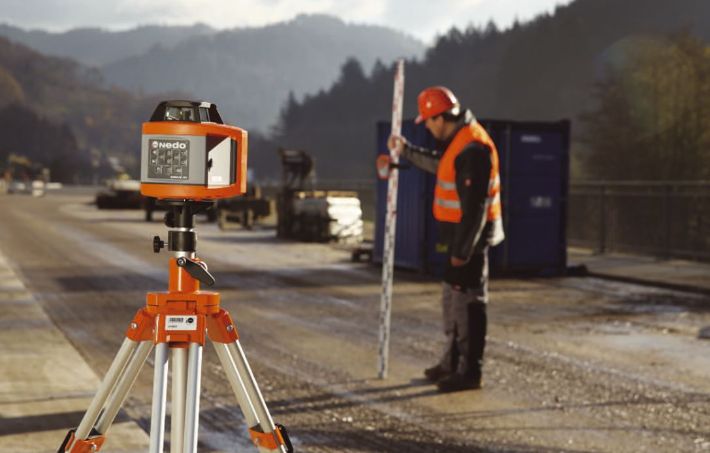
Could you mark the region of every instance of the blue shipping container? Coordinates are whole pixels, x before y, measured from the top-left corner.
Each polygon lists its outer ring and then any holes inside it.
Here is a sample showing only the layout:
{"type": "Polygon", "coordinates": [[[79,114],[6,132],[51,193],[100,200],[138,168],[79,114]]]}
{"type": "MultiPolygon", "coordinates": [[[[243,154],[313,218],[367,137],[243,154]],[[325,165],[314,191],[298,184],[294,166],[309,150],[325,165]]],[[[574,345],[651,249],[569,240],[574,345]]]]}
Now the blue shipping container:
{"type": "MultiPolygon", "coordinates": [[[[496,273],[515,271],[554,273],[563,273],[566,267],[566,219],[569,158],[569,121],[552,122],[519,122],[495,120],[479,120],[488,131],[499,150],[503,209],[506,241],[491,250],[491,270],[496,273]]],[[[437,223],[431,212],[435,176],[413,167],[400,170],[397,217],[397,236],[395,246],[395,266],[440,275],[446,258],[444,245],[439,243],[437,223]]],[[[373,259],[382,262],[383,235],[386,206],[387,181],[378,180],[375,240],[373,259]]],[[[423,126],[408,120],[403,123],[402,134],[415,145],[433,148],[436,143],[423,126]]],[[[386,144],[390,131],[390,122],[380,122],[377,126],[377,154],[388,154],[386,144]]],[[[408,165],[407,159],[402,159],[402,165],[408,165]]]]}

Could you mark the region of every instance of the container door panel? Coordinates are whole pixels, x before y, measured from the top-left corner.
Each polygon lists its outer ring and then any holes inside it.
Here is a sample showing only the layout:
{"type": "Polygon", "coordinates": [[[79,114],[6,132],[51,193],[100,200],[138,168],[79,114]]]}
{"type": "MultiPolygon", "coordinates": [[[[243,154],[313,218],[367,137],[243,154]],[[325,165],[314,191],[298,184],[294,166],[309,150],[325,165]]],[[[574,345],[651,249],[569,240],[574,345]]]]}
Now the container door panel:
{"type": "Polygon", "coordinates": [[[549,177],[559,181],[561,177],[563,144],[563,136],[558,132],[549,131],[535,132],[533,128],[523,129],[514,128],[511,135],[511,155],[512,159],[510,168],[511,178],[523,177],[532,175],[549,177]]]}

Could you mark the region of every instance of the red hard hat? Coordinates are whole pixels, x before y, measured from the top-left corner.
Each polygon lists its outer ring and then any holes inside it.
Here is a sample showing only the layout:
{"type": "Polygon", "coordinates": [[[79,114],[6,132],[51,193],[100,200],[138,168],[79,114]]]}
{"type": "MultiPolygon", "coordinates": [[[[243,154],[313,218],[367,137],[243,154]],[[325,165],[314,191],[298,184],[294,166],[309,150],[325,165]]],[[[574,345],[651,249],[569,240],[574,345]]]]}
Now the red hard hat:
{"type": "Polygon", "coordinates": [[[454,94],[448,88],[441,86],[435,86],[424,89],[418,96],[418,106],[419,114],[414,121],[418,124],[429,118],[433,117],[453,109],[459,107],[458,101],[454,94]]]}

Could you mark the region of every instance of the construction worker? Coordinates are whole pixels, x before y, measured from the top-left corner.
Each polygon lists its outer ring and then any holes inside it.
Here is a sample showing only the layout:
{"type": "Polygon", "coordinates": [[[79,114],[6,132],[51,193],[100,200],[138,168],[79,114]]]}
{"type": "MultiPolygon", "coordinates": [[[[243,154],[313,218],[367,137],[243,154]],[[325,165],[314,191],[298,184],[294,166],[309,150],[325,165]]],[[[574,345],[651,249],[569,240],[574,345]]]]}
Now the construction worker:
{"type": "Polygon", "coordinates": [[[414,146],[401,136],[390,135],[388,143],[390,149],[396,149],[416,166],[437,175],[432,214],[440,223],[440,235],[447,245],[448,257],[444,273],[442,301],[444,328],[447,343],[442,357],[436,365],[424,371],[425,377],[436,384],[441,392],[480,388],[487,322],[486,307],[488,300],[488,248],[503,241],[504,235],[501,215],[500,186],[497,149],[491,138],[469,110],[462,110],[457,99],[449,89],[440,86],[424,89],[418,96],[418,116],[415,123],[423,123],[437,141],[437,149],[431,150],[414,146]]]}

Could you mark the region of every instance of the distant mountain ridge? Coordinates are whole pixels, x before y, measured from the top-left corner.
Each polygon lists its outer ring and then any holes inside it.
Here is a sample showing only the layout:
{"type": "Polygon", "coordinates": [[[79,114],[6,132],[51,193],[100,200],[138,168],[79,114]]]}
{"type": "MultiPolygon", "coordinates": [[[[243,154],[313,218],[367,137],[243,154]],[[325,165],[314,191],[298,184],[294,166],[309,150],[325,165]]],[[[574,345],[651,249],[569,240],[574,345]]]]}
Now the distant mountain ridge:
{"type": "Polygon", "coordinates": [[[22,43],[35,50],[47,55],[69,58],[88,66],[102,66],[130,56],[146,52],[151,48],[157,45],[168,47],[173,46],[191,37],[216,33],[215,29],[203,24],[197,24],[189,26],[160,26],[154,25],[142,26],[124,31],[109,31],[98,28],[78,28],[63,32],[49,32],[41,30],[27,30],[7,24],[0,24],[0,34],[16,42],[22,43]]]}
{"type": "Polygon", "coordinates": [[[213,101],[219,105],[225,119],[247,128],[267,131],[275,123],[281,108],[291,92],[299,98],[328,88],[337,80],[340,67],[348,57],[354,57],[366,68],[371,68],[377,60],[387,63],[398,57],[417,58],[425,52],[424,44],[414,38],[386,27],[346,23],[335,17],[324,15],[300,15],[291,20],[261,27],[236,28],[218,31],[203,25],[188,27],[169,27],[147,26],[123,32],[109,32],[97,29],[79,29],[60,34],[23,30],[5,25],[0,27],[0,33],[46,54],[70,57],[82,63],[97,65],[105,83],[137,93],[155,94],[167,91],[180,91],[194,98],[213,101]]]}
{"type": "Polygon", "coordinates": [[[171,48],[155,47],[144,54],[127,58],[102,67],[102,72],[108,82],[130,90],[154,93],[166,89],[180,90],[218,103],[226,120],[251,128],[265,131],[275,123],[280,109],[291,92],[300,97],[328,88],[336,81],[340,67],[348,57],[355,57],[365,68],[371,68],[377,59],[388,63],[398,57],[418,57],[424,53],[424,44],[411,37],[384,27],[348,24],[337,18],[321,15],[301,15],[290,21],[257,28],[244,28],[222,31],[209,35],[191,37],[171,48]]]}

